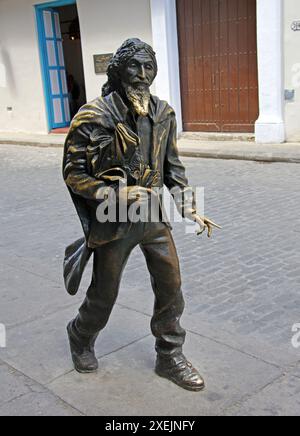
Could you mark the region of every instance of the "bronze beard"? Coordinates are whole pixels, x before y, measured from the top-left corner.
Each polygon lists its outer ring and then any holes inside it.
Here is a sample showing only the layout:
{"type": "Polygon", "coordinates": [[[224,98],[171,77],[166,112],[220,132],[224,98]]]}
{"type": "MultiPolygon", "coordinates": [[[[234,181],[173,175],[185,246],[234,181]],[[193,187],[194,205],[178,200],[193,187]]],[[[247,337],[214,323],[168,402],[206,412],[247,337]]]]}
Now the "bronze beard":
{"type": "Polygon", "coordinates": [[[127,97],[133,106],[134,109],[138,115],[143,116],[147,116],[149,112],[149,107],[151,95],[149,87],[147,86],[134,87],[130,85],[125,85],[124,88],[127,97]]]}

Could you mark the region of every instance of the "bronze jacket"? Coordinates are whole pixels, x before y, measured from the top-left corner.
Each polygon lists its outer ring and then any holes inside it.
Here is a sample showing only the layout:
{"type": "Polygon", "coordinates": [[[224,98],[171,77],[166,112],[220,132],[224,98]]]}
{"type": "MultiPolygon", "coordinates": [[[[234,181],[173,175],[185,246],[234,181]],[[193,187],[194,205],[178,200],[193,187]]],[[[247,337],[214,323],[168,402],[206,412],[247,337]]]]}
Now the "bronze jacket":
{"type": "MultiPolygon", "coordinates": [[[[83,227],[85,239],[76,242],[67,248],[65,264],[65,278],[68,291],[73,294],[77,292],[83,270],[92,250],[102,244],[124,237],[129,229],[131,223],[99,223],[95,218],[95,209],[92,204],[97,204],[97,194],[99,189],[106,184],[95,177],[95,173],[109,168],[111,156],[109,152],[118,124],[123,124],[127,129],[131,128],[127,123],[128,108],[116,91],[104,98],[101,97],[82,107],[72,122],[69,134],[65,143],[63,165],[63,176],[70,193],[83,227]]],[[[169,190],[177,186],[182,190],[188,189],[188,181],[185,174],[185,169],[178,156],[176,116],[173,110],[167,103],[153,96],[151,98],[149,115],[153,124],[153,145],[151,153],[151,168],[160,174],[159,187],[166,185],[169,190]]]]}

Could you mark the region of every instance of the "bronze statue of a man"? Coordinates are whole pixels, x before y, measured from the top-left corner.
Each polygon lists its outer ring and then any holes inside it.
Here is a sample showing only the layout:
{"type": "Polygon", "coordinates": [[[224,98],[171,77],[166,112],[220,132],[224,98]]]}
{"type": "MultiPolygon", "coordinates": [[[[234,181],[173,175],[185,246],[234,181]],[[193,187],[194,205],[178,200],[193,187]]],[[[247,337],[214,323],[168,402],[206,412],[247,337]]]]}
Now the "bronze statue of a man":
{"type": "Polygon", "coordinates": [[[65,146],[63,174],[82,224],[85,237],[67,248],[64,273],[67,290],[71,294],[76,294],[86,264],[92,254],[94,258],[93,279],[77,318],[70,322],[67,328],[75,370],[84,373],[90,373],[99,369],[94,350],[94,345],[99,333],[106,326],[117,298],[122,273],[132,250],[139,245],[146,259],[155,296],[154,314],[151,323],[152,332],[156,339],[156,350],[157,354],[156,373],[172,381],[183,388],[197,392],[204,388],[204,381],[198,372],[185,357],[182,350],[186,333],[179,323],[184,309],[179,262],[169,224],[164,219],[135,222],[121,220],[98,222],[97,209],[107,196],[107,189],[113,189],[116,194],[116,202],[143,202],[152,191],[165,185],[171,190],[175,188],[183,193],[176,202],[183,216],[196,222],[211,235],[213,222],[197,214],[184,168],[178,156],[175,112],[167,103],[150,94],[150,88],[157,74],[157,64],[154,51],[149,45],[137,39],[131,39],[124,42],[112,59],[108,68],[108,82],[104,85],[101,97],[81,108],[73,120],[65,146]]]}

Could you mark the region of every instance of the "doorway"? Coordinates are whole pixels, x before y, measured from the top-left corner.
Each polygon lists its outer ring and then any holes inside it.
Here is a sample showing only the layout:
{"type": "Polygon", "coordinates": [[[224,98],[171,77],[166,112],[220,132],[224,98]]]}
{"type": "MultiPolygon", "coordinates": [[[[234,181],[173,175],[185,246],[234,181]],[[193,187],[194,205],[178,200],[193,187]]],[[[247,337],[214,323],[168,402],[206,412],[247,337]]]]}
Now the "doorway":
{"type": "Polygon", "coordinates": [[[82,105],[86,103],[86,96],[82,54],[80,28],[76,0],[59,0],[49,3],[36,6],[40,52],[49,130],[51,133],[67,133],[71,120],[82,105]]]}
{"type": "Polygon", "coordinates": [[[236,132],[249,133],[254,132],[255,124],[259,114],[256,20],[256,0],[177,0],[177,9],[180,61],[181,89],[184,131],[219,132],[236,132]]]}

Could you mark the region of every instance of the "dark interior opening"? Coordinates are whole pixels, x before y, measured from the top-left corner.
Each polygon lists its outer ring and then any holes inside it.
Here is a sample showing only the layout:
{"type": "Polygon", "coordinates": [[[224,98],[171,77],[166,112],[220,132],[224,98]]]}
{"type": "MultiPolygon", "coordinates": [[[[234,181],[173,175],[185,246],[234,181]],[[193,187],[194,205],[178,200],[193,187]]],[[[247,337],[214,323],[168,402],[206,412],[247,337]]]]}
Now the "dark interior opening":
{"type": "Polygon", "coordinates": [[[77,7],[75,4],[56,8],[54,9],[59,13],[61,29],[63,40],[63,48],[66,68],[68,89],[71,117],[72,119],[79,109],[79,108],[86,103],[86,95],[82,51],[80,29],[77,7]]]}

